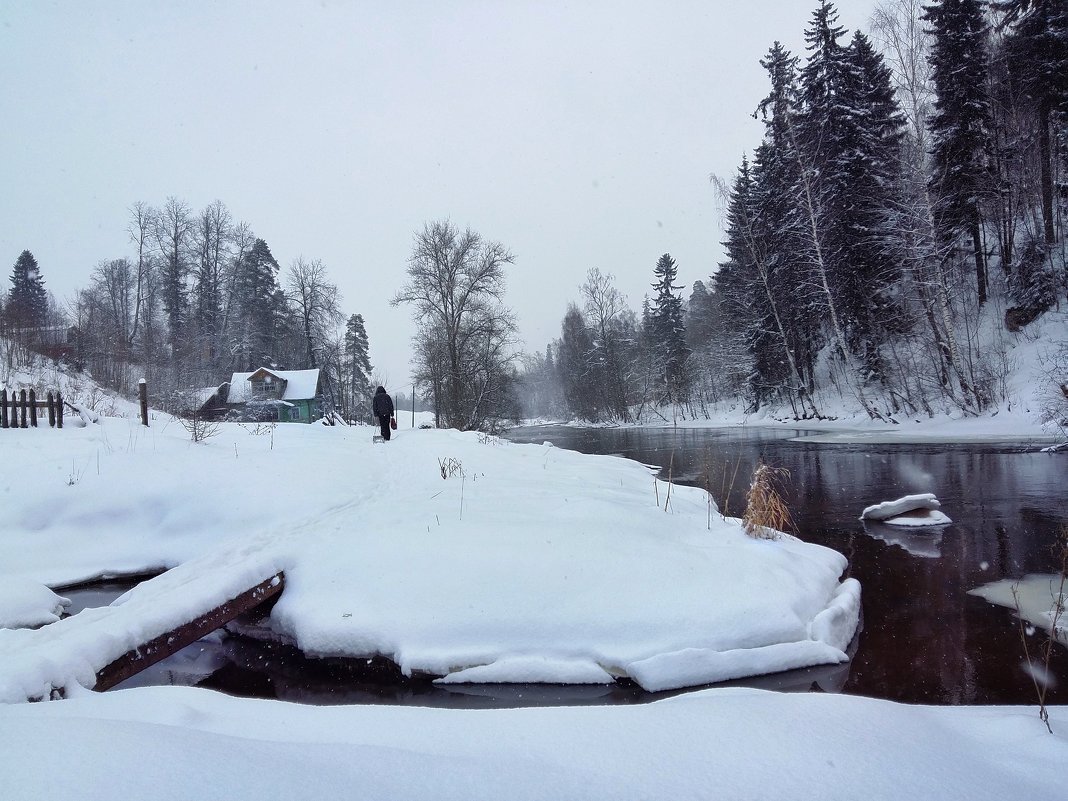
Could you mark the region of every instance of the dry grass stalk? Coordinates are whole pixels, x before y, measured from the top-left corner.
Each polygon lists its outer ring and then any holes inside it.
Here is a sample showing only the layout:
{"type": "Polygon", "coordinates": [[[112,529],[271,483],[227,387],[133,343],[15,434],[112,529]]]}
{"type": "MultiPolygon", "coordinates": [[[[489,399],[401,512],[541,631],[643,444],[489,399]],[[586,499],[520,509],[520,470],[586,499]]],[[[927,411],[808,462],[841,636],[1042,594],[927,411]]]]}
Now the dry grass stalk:
{"type": "Polygon", "coordinates": [[[671,458],[669,464],[668,487],[664,508],[667,513],[670,501],[673,477],[674,449],[671,454],[671,458]]]}
{"type": "Polygon", "coordinates": [[[778,539],[779,532],[793,529],[794,525],[789,510],[783,497],[782,483],[789,478],[789,471],[784,468],[776,468],[760,463],[754,472],[747,496],[747,505],[742,520],[745,531],[750,537],[766,539],[778,539]]]}
{"type": "Polygon", "coordinates": [[[438,457],[439,469],[442,478],[447,479],[458,473],[463,477],[463,471],[461,462],[455,458],[449,457],[445,459],[438,457]]]}
{"type": "Polygon", "coordinates": [[[1065,612],[1065,586],[1068,581],[1068,526],[1063,526],[1060,531],[1058,538],[1053,547],[1060,560],[1059,573],[1054,578],[1055,586],[1051,585],[1052,604],[1049,612],[1050,624],[1046,639],[1038,649],[1037,657],[1033,659],[1028,644],[1027,633],[1018,592],[1018,584],[1014,584],[1011,589],[1020,625],[1021,641],[1028,666],[1028,672],[1032,679],[1039,708],[1039,716],[1049,733],[1053,733],[1045,701],[1049,687],[1050,665],[1055,643],[1058,637],[1063,631],[1062,618],[1065,612]]]}

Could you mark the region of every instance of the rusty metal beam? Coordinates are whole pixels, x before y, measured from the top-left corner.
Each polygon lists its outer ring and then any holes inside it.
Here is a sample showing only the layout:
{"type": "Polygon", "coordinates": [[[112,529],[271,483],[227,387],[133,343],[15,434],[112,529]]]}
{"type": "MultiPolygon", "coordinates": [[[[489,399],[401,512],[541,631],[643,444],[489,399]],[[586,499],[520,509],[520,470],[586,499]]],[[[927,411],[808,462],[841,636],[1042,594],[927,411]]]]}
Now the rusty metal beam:
{"type": "Polygon", "coordinates": [[[173,654],[238,616],[253,609],[278,595],[284,587],[284,574],[279,573],[221,605],[171,631],[167,632],[128,652],[98,671],[94,689],[98,691],[108,690],[133,675],[173,654]]]}

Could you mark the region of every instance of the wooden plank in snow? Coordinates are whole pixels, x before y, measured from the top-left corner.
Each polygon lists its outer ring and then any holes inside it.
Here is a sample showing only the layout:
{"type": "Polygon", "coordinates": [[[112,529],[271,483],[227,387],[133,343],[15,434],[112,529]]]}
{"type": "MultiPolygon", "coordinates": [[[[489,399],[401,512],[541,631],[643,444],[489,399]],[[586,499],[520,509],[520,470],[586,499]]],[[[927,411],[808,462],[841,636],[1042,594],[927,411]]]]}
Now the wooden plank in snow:
{"type": "Polygon", "coordinates": [[[282,590],[284,583],[284,574],[280,573],[267,579],[229,601],[182,625],[153,639],[137,648],[131,650],[98,671],[94,690],[101,691],[110,689],[131,676],[173,654],[242,614],[277,596],[282,590]]]}

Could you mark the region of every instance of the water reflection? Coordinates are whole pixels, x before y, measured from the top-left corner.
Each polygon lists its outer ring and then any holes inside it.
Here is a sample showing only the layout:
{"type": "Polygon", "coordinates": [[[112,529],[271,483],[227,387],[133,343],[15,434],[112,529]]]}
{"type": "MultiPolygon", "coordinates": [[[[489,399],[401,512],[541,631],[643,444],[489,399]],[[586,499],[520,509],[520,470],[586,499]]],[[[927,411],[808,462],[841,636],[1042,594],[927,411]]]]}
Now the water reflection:
{"type": "MultiPolygon", "coordinates": [[[[711,429],[576,429],[544,427],[512,431],[510,440],[553,444],[583,452],[617,454],[660,467],[665,480],[670,466],[674,481],[708,488],[726,514],[741,514],[749,477],[759,460],[790,471],[789,501],[800,538],[834,548],[849,557],[849,574],[862,582],[864,626],[843,692],[903,701],[941,704],[1032,703],[1035,689],[1023,668],[1019,628],[1012,612],[967,593],[970,589],[1000,579],[1053,571],[1056,563],[1049,547],[1068,518],[1063,499],[1068,480],[1068,459],[1011,445],[885,444],[834,444],[790,441],[808,431],[758,428],[711,429]],[[865,506],[919,492],[934,492],[954,522],[933,535],[886,530],[857,520],[865,506]]],[[[1068,653],[1058,652],[1054,667],[1062,695],[1051,689],[1050,703],[1068,701],[1068,653]]]]}

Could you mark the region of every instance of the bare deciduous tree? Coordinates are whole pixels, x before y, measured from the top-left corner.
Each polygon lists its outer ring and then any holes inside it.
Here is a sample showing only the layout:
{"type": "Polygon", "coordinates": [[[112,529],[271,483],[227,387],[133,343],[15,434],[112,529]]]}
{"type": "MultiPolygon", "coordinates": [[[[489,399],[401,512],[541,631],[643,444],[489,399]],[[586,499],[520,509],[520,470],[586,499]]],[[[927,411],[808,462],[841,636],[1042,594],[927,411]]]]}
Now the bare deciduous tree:
{"type": "Polygon", "coordinates": [[[337,328],[344,319],[339,306],[339,293],[336,285],[327,280],[327,269],[319,260],[307,261],[299,256],[292,264],[286,279],[289,300],[299,316],[305,350],[306,368],[322,367],[323,361],[321,356],[331,338],[336,338],[337,328]]]}
{"type": "Polygon", "coordinates": [[[442,425],[464,429],[480,428],[511,412],[512,356],[509,350],[516,329],[512,314],[503,304],[506,265],[513,263],[515,257],[500,243],[487,241],[470,229],[461,232],[447,220],[427,224],[415,237],[407,271],[408,281],[391,301],[391,305],[412,304],[420,330],[414,338],[419,382],[430,389],[436,400],[436,410],[442,425]]]}

